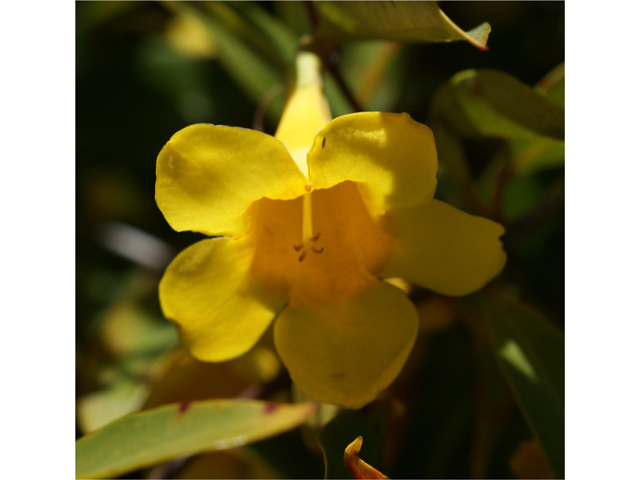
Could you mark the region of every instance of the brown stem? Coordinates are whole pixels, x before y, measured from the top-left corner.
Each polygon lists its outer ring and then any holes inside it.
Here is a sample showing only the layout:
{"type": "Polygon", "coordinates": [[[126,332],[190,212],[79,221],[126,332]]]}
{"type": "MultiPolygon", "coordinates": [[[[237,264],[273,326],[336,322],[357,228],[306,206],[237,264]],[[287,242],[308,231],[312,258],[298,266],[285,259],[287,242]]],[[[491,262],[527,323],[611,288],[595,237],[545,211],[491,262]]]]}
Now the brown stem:
{"type": "Polygon", "coordinates": [[[318,19],[317,12],[315,6],[312,1],[304,1],[303,3],[308,16],[312,27],[315,34],[318,27],[318,19]]]}
{"type": "Polygon", "coordinates": [[[321,55],[320,57],[322,60],[324,67],[334,78],[340,89],[356,113],[364,110],[351,91],[338,68],[336,62],[330,59],[331,55],[321,55]]]}

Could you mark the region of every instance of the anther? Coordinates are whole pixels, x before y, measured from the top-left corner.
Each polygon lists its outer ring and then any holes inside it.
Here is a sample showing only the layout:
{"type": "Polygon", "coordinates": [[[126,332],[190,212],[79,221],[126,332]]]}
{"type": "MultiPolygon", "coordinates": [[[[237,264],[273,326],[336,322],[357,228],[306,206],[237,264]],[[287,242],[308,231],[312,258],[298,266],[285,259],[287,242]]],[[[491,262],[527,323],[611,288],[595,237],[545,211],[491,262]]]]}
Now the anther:
{"type": "Polygon", "coordinates": [[[313,242],[314,242],[318,241],[321,236],[321,232],[318,232],[315,236],[308,238],[313,242]]]}
{"type": "Polygon", "coordinates": [[[300,244],[302,245],[294,245],[293,247],[295,251],[301,251],[304,246],[304,244],[300,244]]]}
{"type": "Polygon", "coordinates": [[[315,253],[319,254],[323,252],[324,250],[324,248],[323,247],[319,249],[318,249],[314,246],[311,247],[311,248],[315,253]]]}
{"type": "Polygon", "coordinates": [[[307,250],[305,248],[305,251],[304,249],[299,257],[299,262],[302,262],[305,258],[307,254],[307,250]]]}

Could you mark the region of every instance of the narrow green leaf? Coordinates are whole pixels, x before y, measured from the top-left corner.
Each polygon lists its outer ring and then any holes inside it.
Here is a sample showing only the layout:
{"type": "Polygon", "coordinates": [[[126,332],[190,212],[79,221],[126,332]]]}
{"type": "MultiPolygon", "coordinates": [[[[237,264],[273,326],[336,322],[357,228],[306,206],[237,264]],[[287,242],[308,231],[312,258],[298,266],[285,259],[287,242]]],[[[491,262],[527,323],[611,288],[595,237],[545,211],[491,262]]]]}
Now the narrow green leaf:
{"type": "Polygon", "coordinates": [[[332,1],[313,2],[320,14],[317,36],[324,44],[333,45],[352,40],[379,39],[386,39],[412,43],[419,42],[446,42],[464,40],[482,50],[487,50],[486,45],[491,26],[485,23],[466,33],[448,18],[435,1],[407,2],[390,1],[374,2],[352,1],[348,2],[332,1]]]}
{"type": "Polygon", "coordinates": [[[404,84],[404,79],[408,62],[399,60],[399,55],[402,50],[402,44],[394,41],[366,41],[347,44],[343,46],[340,67],[346,81],[357,100],[366,110],[379,111],[391,111],[400,93],[400,85],[404,84]]]}
{"type": "MultiPolygon", "coordinates": [[[[267,62],[221,24],[220,20],[208,13],[202,11],[197,6],[181,2],[164,2],[163,4],[166,8],[179,15],[187,15],[202,22],[216,40],[218,59],[222,66],[251,99],[252,98],[258,104],[275,85],[285,85],[283,72],[271,64],[267,62]]],[[[267,111],[267,116],[274,122],[279,119],[283,106],[283,96],[277,96],[271,103],[267,111]]],[[[231,10],[227,7],[227,11],[231,10]]]]}
{"type": "Polygon", "coordinates": [[[296,404],[279,404],[253,400],[211,400],[191,403],[172,404],[126,416],[76,441],[76,478],[112,478],[132,470],[152,465],[178,457],[209,451],[224,450],[274,436],[297,427],[306,421],[314,412],[316,408],[312,403],[296,404]]]}
{"type": "Polygon", "coordinates": [[[325,73],[323,76],[324,88],[325,92],[332,116],[336,117],[349,114],[354,113],[354,109],[345,96],[332,75],[325,73]]]}
{"type": "Polygon", "coordinates": [[[506,297],[493,297],[484,299],[482,312],[494,355],[499,366],[533,432],[536,436],[554,473],[557,478],[564,478],[564,339],[559,331],[537,312],[517,301],[506,297]]]}
{"type": "Polygon", "coordinates": [[[364,446],[361,454],[371,466],[377,469],[382,469],[383,448],[386,431],[386,418],[384,405],[379,402],[375,402],[360,410],[344,410],[326,425],[320,433],[319,440],[323,453],[325,465],[325,479],[338,479],[351,478],[344,463],[344,455],[346,447],[352,443],[354,439],[360,436],[364,437],[364,446]]]}
{"type": "Polygon", "coordinates": [[[522,83],[510,75],[498,71],[488,70],[469,70],[458,73],[436,93],[432,107],[432,116],[443,119],[460,134],[466,137],[493,137],[510,139],[517,138],[536,138],[542,136],[564,141],[564,107],[549,100],[532,88],[522,83]]]}
{"type": "Polygon", "coordinates": [[[296,1],[279,1],[277,2],[273,2],[273,7],[277,17],[282,21],[295,33],[296,37],[300,37],[304,35],[313,35],[313,29],[304,2],[296,1]]]}
{"type": "Polygon", "coordinates": [[[273,15],[269,14],[267,10],[256,2],[247,1],[241,2],[234,1],[227,4],[235,10],[258,30],[268,46],[276,53],[285,65],[290,65],[294,62],[296,53],[298,46],[298,41],[294,32],[283,22],[273,15]]]}
{"type": "Polygon", "coordinates": [[[565,101],[564,87],[565,73],[565,65],[563,62],[547,74],[535,87],[537,91],[553,102],[564,107],[565,101]]]}

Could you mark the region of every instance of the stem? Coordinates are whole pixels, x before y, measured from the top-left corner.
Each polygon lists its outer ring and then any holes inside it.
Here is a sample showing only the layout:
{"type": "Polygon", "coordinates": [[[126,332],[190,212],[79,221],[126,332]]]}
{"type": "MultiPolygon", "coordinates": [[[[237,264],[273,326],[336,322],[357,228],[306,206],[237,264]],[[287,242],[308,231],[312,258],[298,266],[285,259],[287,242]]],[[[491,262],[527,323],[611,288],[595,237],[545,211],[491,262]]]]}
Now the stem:
{"type": "Polygon", "coordinates": [[[305,1],[304,5],[311,24],[313,29],[313,38],[307,47],[316,53],[321,60],[325,70],[333,76],[340,89],[355,112],[361,112],[363,109],[358,101],[352,93],[346,82],[339,71],[337,63],[333,60],[331,54],[334,50],[329,45],[325,45],[324,42],[318,42],[316,35],[319,23],[317,11],[315,6],[312,1],[305,1]]]}
{"type": "Polygon", "coordinates": [[[350,89],[339,70],[336,62],[330,59],[331,55],[321,55],[320,57],[326,70],[333,76],[342,92],[352,107],[357,112],[361,112],[363,109],[359,102],[352,93],[350,89]]]}
{"type": "Polygon", "coordinates": [[[304,1],[303,3],[311,24],[314,34],[318,27],[318,19],[317,12],[315,6],[312,1],[304,1]]]}

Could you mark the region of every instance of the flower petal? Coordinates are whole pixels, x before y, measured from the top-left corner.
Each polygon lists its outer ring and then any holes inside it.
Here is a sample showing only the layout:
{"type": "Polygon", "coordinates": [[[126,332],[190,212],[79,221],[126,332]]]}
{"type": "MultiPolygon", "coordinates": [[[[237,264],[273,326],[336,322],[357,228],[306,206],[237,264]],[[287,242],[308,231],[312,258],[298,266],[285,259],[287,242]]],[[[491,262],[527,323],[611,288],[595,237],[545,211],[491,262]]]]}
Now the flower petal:
{"type": "Polygon", "coordinates": [[[283,143],[304,174],[308,176],[307,154],[316,136],[331,120],[331,116],[328,104],[323,92],[323,85],[320,60],[316,55],[308,52],[299,52],[296,58],[296,84],[286,103],[275,137],[283,143]]]}
{"type": "Polygon", "coordinates": [[[285,300],[277,298],[265,291],[247,274],[251,258],[251,249],[248,241],[225,238],[215,238],[201,241],[182,251],[167,268],[159,286],[160,302],[164,315],[178,325],[182,343],[197,358],[204,361],[223,361],[239,356],[251,348],[269,325],[277,312],[284,306],[285,300]]]}
{"type": "Polygon", "coordinates": [[[390,214],[395,222],[395,232],[398,242],[389,262],[382,274],[383,277],[403,277],[426,288],[446,295],[459,296],[468,294],[479,289],[500,273],[506,262],[506,254],[499,239],[504,232],[504,227],[488,219],[468,214],[448,204],[434,199],[427,204],[395,211],[390,214]]]}
{"type": "Polygon", "coordinates": [[[314,189],[328,188],[346,180],[362,183],[369,199],[382,213],[392,207],[403,207],[424,203],[432,198],[436,188],[437,156],[433,134],[428,127],[415,121],[407,114],[368,112],[342,116],[333,120],[315,137],[314,144],[308,155],[309,177],[314,189]]]}
{"type": "Polygon", "coordinates": [[[179,231],[190,230],[197,231],[210,235],[234,235],[240,233],[244,226],[244,213],[252,202],[263,197],[275,199],[291,199],[304,194],[306,179],[291,157],[282,143],[270,136],[256,131],[232,127],[197,124],[185,128],[176,133],[162,149],[157,159],[156,202],[172,228],[179,231]]]}
{"type": "Polygon", "coordinates": [[[277,321],[274,330],[276,347],[293,380],[300,389],[310,396],[323,402],[341,405],[351,408],[359,408],[371,401],[396,378],[407,358],[415,341],[418,325],[418,317],[413,305],[402,291],[382,281],[351,300],[331,303],[320,307],[286,308],[277,321]]]}

